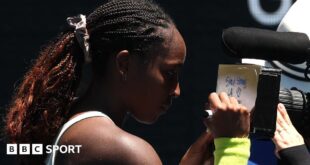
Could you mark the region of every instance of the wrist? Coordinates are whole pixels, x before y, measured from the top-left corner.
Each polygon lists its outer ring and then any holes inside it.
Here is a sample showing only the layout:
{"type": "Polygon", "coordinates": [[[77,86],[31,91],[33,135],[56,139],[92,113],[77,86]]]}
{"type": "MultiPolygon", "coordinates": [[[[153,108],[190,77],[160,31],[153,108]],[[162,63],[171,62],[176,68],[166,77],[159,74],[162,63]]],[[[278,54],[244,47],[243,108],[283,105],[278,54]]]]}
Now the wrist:
{"type": "Polygon", "coordinates": [[[215,164],[227,164],[234,162],[233,164],[246,164],[247,161],[250,155],[250,140],[247,138],[215,138],[214,142],[215,148],[214,157],[215,155],[215,164]]]}

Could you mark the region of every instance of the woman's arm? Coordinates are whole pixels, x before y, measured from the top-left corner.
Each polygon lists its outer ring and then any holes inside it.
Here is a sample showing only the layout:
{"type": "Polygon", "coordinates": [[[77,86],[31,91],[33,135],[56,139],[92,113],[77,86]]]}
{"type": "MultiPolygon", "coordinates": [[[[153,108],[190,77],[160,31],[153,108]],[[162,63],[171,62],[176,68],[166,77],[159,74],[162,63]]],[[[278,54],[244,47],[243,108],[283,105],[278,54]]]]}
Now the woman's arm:
{"type": "Polygon", "coordinates": [[[214,115],[210,119],[206,119],[205,123],[210,131],[210,132],[202,134],[200,138],[192,145],[182,159],[180,164],[184,165],[187,164],[195,165],[196,164],[213,164],[213,154],[210,149],[213,143],[212,139],[215,138],[214,164],[218,165],[219,164],[239,164],[237,165],[247,164],[248,159],[250,154],[250,142],[248,138],[249,130],[250,118],[250,114],[244,106],[240,105],[236,99],[232,97],[228,97],[226,93],[217,94],[212,92],[209,97],[210,109],[214,110],[214,115]]]}

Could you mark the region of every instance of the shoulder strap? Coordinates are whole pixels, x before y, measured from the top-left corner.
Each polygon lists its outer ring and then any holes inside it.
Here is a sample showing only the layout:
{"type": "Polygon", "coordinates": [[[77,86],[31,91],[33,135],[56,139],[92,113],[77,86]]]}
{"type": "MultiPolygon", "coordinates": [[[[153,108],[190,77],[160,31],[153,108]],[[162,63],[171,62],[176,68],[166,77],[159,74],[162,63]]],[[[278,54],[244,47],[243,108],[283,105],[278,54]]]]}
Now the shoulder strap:
{"type": "MultiPolygon", "coordinates": [[[[71,119],[62,126],[61,130],[58,135],[54,143],[54,145],[57,145],[60,139],[67,129],[76,123],[84,119],[94,117],[105,117],[109,119],[113,122],[110,117],[103,113],[98,111],[87,111],[89,112],[85,112],[71,119]]],[[[46,163],[48,165],[54,165],[56,154],[56,153],[53,149],[53,152],[49,156],[46,163]]]]}

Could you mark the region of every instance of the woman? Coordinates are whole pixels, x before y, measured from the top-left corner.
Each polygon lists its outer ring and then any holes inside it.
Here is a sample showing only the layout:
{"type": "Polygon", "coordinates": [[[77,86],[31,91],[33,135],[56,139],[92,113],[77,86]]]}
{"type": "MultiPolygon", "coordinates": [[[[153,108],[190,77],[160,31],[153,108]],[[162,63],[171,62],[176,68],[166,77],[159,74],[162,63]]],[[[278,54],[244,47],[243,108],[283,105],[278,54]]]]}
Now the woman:
{"type": "MultiPolygon", "coordinates": [[[[178,81],[178,74],[185,59],[186,49],[184,41],[172,20],[158,5],[146,0],[108,0],[86,18],[82,15],[69,18],[68,22],[73,28],[59,35],[57,39],[44,49],[34,65],[26,75],[16,94],[7,116],[7,134],[12,143],[36,143],[64,145],[75,144],[82,145],[81,152],[77,154],[66,154],[54,153],[49,155],[26,157],[22,162],[32,164],[42,164],[47,157],[47,164],[161,164],[159,157],[151,146],[143,140],[126,132],[120,128],[126,114],[129,113],[137,120],[144,123],[154,123],[160,115],[165,113],[171,104],[172,99],[180,95],[180,89],[178,81]],[[91,63],[93,75],[91,84],[86,93],[78,98],[76,92],[78,88],[83,63],[91,63]]],[[[210,100],[212,106],[220,112],[230,111],[232,113],[223,113],[246,121],[248,117],[247,111],[234,100],[225,94],[213,94],[210,100]]],[[[205,158],[206,148],[211,140],[210,135],[204,134],[187,154],[196,156],[184,156],[181,163],[188,164],[195,162],[201,163],[205,158]]],[[[248,133],[248,127],[241,127],[234,131],[226,131],[236,124],[228,124],[224,129],[220,129],[215,135],[222,135],[226,137],[242,137],[248,133]]],[[[219,127],[215,123],[214,128],[219,127]]]]}

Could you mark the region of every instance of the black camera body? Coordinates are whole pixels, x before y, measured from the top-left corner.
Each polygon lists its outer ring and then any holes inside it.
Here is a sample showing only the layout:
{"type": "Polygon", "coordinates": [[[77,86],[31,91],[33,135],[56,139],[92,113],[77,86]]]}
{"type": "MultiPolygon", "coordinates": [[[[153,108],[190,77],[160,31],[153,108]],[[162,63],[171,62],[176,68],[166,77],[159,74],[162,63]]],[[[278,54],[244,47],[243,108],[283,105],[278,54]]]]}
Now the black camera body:
{"type": "Polygon", "coordinates": [[[310,93],[306,93],[294,87],[290,89],[280,89],[280,72],[277,70],[269,69],[266,71],[264,71],[260,74],[257,91],[257,96],[255,105],[255,109],[252,114],[251,127],[251,133],[253,133],[255,137],[262,138],[270,138],[274,136],[276,121],[277,112],[276,111],[278,103],[282,103],[285,107],[294,126],[300,134],[304,137],[310,137],[310,93]]]}
{"type": "Polygon", "coordinates": [[[218,73],[217,92],[225,92],[230,96],[235,97],[239,102],[247,107],[251,112],[251,117],[250,132],[253,137],[260,139],[272,138],[276,129],[277,109],[278,102],[284,104],[292,122],[296,129],[300,133],[305,137],[310,137],[310,93],[306,93],[296,88],[288,89],[280,89],[281,75],[281,70],[273,68],[255,65],[243,64],[237,64],[225,65],[221,64],[219,67],[218,73]]]}
{"type": "Polygon", "coordinates": [[[220,64],[218,70],[217,89],[215,90],[219,93],[221,92],[225,92],[231,97],[235,97],[239,103],[247,107],[251,114],[251,123],[250,132],[260,137],[273,137],[276,129],[277,106],[279,102],[279,96],[281,76],[281,70],[257,65],[247,64],[232,64],[230,65],[220,64]]]}
{"type": "Polygon", "coordinates": [[[262,67],[261,73],[259,75],[257,90],[257,95],[254,108],[251,115],[251,125],[250,130],[256,137],[261,138],[268,138],[273,137],[276,129],[277,107],[278,102],[279,104],[279,95],[281,76],[281,71],[277,69],[269,68],[262,67]]]}
{"type": "Polygon", "coordinates": [[[310,137],[310,93],[304,93],[303,91],[296,89],[298,88],[293,88],[291,89],[284,89],[280,90],[279,97],[279,102],[283,103],[285,106],[292,122],[295,127],[300,134],[304,137],[310,137]]]}
{"type": "MultiPolygon", "coordinates": [[[[229,55],[234,57],[241,58],[261,59],[269,61],[277,60],[278,61],[295,64],[300,64],[306,61],[306,67],[304,73],[305,81],[310,82],[310,43],[308,35],[304,33],[294,32],[277,32],[263,29],[242,27],[230,27],[232,28],[225,29],[222,34],[222,44],[224,52],[229,55]]],[[[252,115],[251,126],[251,132],[259,137],[268,138],[273,137],[276,125],[277,105],[279,102],[284,104],[288,112],[290,118],[297,131],[304,137],[310,137],[310,93],[301,91],[293,87],[292,89],[280,89],[281,70],[271,68],[263,68],[260,72],[258,78],[257,90],[254,111],[251,111],[252,115]]]]}

